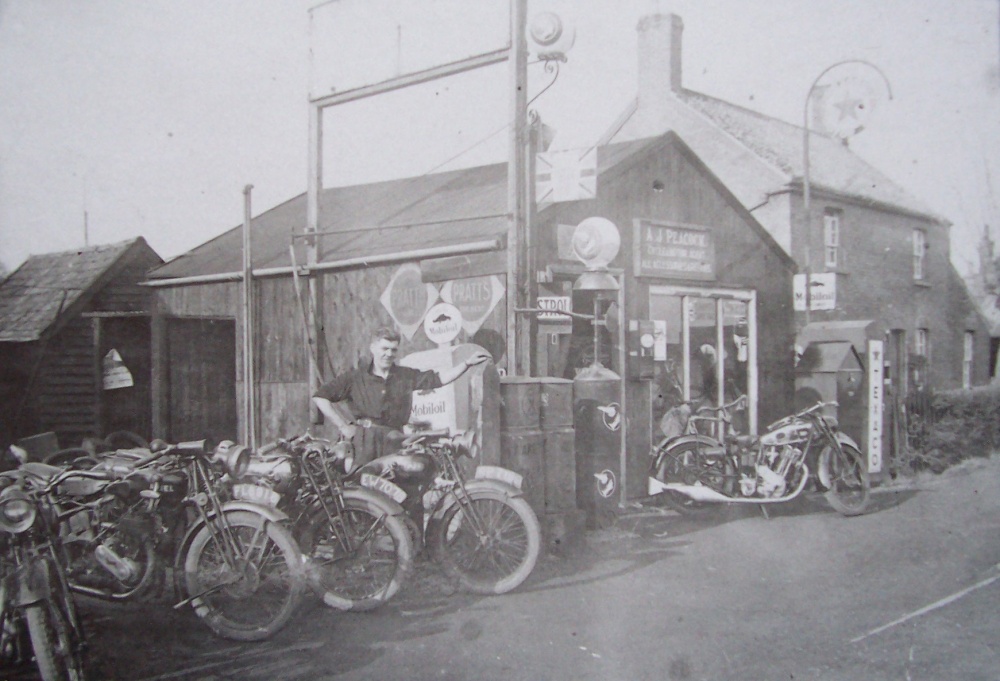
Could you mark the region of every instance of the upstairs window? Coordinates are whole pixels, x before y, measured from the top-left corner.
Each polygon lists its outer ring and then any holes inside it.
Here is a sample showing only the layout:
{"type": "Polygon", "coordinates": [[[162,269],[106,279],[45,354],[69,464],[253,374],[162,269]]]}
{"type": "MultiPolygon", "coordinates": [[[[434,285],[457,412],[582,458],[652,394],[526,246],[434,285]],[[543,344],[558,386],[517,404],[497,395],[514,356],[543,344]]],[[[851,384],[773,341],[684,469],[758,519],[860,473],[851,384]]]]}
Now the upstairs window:
{"type": "Polygon", "coordinates": [[[972,387],[972,370],[974,343],[974,332],[966,331],[964,335],[963,350],[962,381],[963,388],[968,389],[972,387]]]}
{"type": "Polygon", "coordinates": [[[912,243],[913,247],[913,276],[914,280],[923,280],[925,276],[926,233],[922,230],[917,229],[913,231],[912,243]]]}
{"type": "Polygon", "coordinates": [[[841,220],[840,211],[831,210],[827,210],[824,215],[824,263],[827,268],[837,268],[840,258],[840,222],[841,220]]]}

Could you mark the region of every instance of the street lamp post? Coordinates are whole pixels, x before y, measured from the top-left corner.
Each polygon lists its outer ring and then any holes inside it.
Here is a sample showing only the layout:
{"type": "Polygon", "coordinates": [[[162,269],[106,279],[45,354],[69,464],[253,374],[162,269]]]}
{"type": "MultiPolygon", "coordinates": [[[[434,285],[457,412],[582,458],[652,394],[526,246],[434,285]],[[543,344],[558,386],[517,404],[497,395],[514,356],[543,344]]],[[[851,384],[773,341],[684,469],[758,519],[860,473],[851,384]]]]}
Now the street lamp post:
{"type": "MultiPolygon", "coordinates": [[[[809,280],[810,276],[811,223],[810,128],[809,119],[810,105],[815,90],[823,77],[836,68],[849,64],[856,64],[869,67],[879,74],[885,84],[889,100],[893,98],[891,86],[886,76],[880,68],[868,61],[857,59],[849,59],[837,62],[826,68],[815,78],[807,92],[803,108],[803,202],[804,224],[803,234],[805,241],[804,259],[806,272],[805,301],[806,323],[809,324],[810,309],[811,305],[809,280]]],[[[861,128],[859,127],[849,134],[857,133],[861,128]]],[[[844,135],[844,140],[850,135],[844,135]]]]}

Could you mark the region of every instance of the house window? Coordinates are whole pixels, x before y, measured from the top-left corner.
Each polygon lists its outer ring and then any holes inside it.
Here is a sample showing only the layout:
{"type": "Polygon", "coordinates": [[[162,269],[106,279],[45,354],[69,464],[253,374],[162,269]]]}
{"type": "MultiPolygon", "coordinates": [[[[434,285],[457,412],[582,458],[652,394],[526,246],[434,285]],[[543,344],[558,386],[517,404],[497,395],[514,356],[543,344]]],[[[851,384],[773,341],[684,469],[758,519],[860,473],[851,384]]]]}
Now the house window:
{"type": "Polygon", "coordinates": [[[972,368],[974,344],[974,332],[966,331],[964,335],[963,350],[962,381],[963,388],[968,389],[972,387],[972,368]]]}
{"type": "Polygon", "coordinates": [[[837,268],[839,261],[840,233],[840,211],[827,210],[824,216],[824,263],[827,268],[837,268]]]}
{"type": "Polygon", "coordinates": [[[926,233],[922,230],[913,230],[913,276],[915,280],[924,280],[925,274],[926,233]]]}
{"type": "Polygon", "coordinates": [[[928,329],[923,328],[917,329],[914,339],[914,354],[921,357],[927,358],[928,354],[928,329]]]}

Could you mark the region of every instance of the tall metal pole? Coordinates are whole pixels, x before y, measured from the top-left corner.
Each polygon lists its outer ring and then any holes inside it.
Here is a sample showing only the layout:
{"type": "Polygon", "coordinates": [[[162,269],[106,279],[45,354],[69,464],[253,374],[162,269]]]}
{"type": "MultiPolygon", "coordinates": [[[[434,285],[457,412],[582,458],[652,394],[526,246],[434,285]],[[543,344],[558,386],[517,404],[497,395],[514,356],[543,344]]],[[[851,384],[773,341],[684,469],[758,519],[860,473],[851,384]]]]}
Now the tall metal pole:
{"type": "Polygon", "coordinates": [[[523,245],[524,215],[525,140],[527,96],[527,51],[526,30],[527,0],[510,0],[509,112],[508,177],[508,203],[506,313],[507,368],[510,375],[523,375],[529,372],[527,345],[519,336],[522,326],[515,309],[527,307],[527,288],[525,284],[528,275],[523,245]]]}
{"type": "MultiPolygon", "coordinates": [[[[310,342],[310,338],[317,339],[315,348],[307,347],[307,351],[314,352],[319,358],[322,339],[320,335],[323,326],[321,322],[322,314],[318,309],[320,280],[313,274],[312,268],[318,263],[318,251],[319,193],[322,186],[323,167],[322,162],[322,107],[315,103],[310,103],[308,133],[309,137],[308,158],[307,199],[307,221],[306,226],[307,266],[310,272],[308,283],[308,304],[306,308],[306,322],[311,333],[307,334],[306,343],[310,342]]],[[[321,377],[317,363],[310,363],[308,369],[308,377],[309,394],[313,395],[319,389],[321,377]]],[[[310,424],[317,424],[320,419],[320,413],[310,399],[310,424]]]]}
{"type": "Polygon", "coordinates": [[[256,448],[255,360],[254,315],[251,239],[251,193],[253,186],[249,184],[244,187],[243,259],[243,367],[244,395],[244,442],[252,449],[256,448]]]}
{"type": "Polygon", "coordinates": [[[860,64],[874,69],[882,78],[886,86],[889,99],[893,98],[891,86],[885,74],[875,65],[865,60],[855,59],[850,59],[837,62],[826,68],[815,78],[807,92],[803,108],[803,202],[804,224],[803,237],[805,242],[804,259],[806,282],[806,323],[809,323],[811,302],[809,281],[811,272],[811,242],[812,238],[811,217],[811,184],[809,111],[814,91],[822,78],[832,70],[846,64],[860,64]]]}

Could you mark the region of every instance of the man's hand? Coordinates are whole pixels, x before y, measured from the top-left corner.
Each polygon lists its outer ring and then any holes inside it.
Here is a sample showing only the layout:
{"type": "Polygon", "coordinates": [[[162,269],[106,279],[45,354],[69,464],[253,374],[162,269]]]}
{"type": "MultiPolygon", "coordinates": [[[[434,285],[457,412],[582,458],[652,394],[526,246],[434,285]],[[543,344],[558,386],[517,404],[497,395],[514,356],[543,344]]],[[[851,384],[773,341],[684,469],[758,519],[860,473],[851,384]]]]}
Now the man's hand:
{"type": "Polygon", "coordinates": [[[492,356],[488,352],[482,351],[478,351],[464,360],[467,367],[471,367],[482,363],[488,361],[492,360],[492,356]]]}
{"type": "Polygon", "coordinates": [[[468,368],[482,363],[488,360],[492,360],[492,356],[486,352],[481,350],[475,352],[462,362],[446,370],[439,370],[438,373],[443,386],[449,384],[465,373],[468,368]]]}

